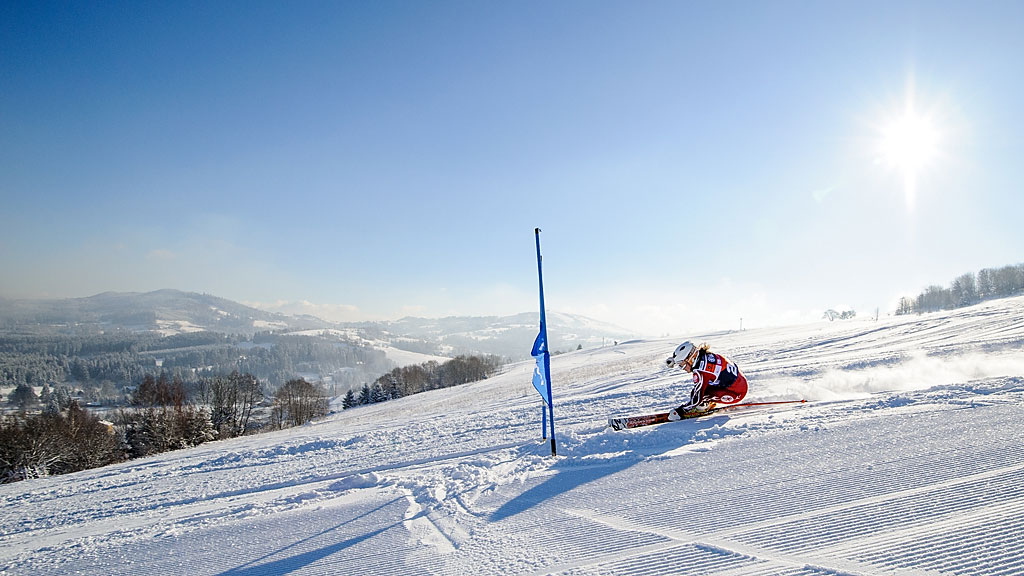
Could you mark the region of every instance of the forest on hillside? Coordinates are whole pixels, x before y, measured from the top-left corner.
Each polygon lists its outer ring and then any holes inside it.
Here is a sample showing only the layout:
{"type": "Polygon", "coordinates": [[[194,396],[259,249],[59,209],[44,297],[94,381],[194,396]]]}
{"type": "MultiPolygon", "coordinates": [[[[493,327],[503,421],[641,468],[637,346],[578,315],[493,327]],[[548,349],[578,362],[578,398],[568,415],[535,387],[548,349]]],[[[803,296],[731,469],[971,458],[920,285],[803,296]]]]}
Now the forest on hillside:
{"type": "Polygon", "coordinates": [[[976,273],[966,273],[954,279],[948,287],[933,285],[928,287],[915,297],[901,297],[895,314],[900,315],[948,310],[973,305],[985,300],[1014,296],[1024,293],[1024,263],[996,268],[985,268],[976,273]]]}
{"type": "Polygon", "coordinates": [[[114,404],[121,402],[146,374],[165,372],[187,383],[236,371],[252,374],[273,390],[301,375],[316,380],[327,380],[342,390],[373,380],[394,367],[382,351],[338,337],[285,335],[261,332],[251,336],[201,332],[164,336],[152,333],[118,332],[86,336],[54,334],[0,334],[0,387],[9,388],[25,385],[37,387],[66,385],[72,387],[87,403],[114,404]]]}

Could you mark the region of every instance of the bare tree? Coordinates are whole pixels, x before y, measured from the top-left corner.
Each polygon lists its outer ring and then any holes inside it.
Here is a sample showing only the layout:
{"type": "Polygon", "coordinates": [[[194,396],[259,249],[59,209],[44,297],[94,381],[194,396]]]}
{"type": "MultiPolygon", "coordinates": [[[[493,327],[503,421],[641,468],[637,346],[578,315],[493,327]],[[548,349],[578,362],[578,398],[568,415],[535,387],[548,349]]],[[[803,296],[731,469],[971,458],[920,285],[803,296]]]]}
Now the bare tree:
{"type": "Polygon", "coordinates": [[[103,465],[121,460],[124,456],[119,448],[119,437],[108,425],[73,402],[65,414],[58,412],[47,412],[30,416],[11,416],[0,422],[0,483],[76,471],[103,465]]]}
{"type": "Polygon", "coordinates": [[[940,286],[934,285],[926,288],[924,292],[917,297],[915,303],[915,308],[919,313],[943,310],[952,308],[952,298],[950,290],[944,288],[940,286]]]}
{"type": "Polygon", "coordinates": [[[993,280],[996,295],[1003,297],[1016,294],[1024,289],[1024,265],[1018,265],[1016,266],[1005,266],[994,271],[993,280]]]}
{"type": "Polygon", "coordinates": [[[977,290],[981,299],[986,299],[995,296],[994,271],[991,269],[981,269],[977,275],[977,290]]]}
{"type": "Polygon", "coordinates": [[[251,374],[241,374],[236,371],[229,377],[234,383],[238,392],[236,404],[236,412],[235,429],[238,435],[244,434],[248,429],[252,419],[254,409],[264,398],[262,386],[256,377],[251,374]]]}
{"type": "Polygon", "coordinates": [[[317,417],[323,416],[328,413],[328,401],[326,392],[322,386],[312,384],[302,379],[295,379],[287,382],[276,394],[272,418],[275,424],[281,427],[285,425],[299,426],[317,417]]]}
{"type": "Polygon", "coordinates": [[[226,377],[216,377],[205,382],[201,387],[201,396],[210,407],[212,424],[222,438],[244,435],[250,425],[254,408],[264,399],[262,387],[257,378],[251,374],[235,371],[226,377]]]}
{"type": "Polygon", "coordinates": [[[971,272],[960,276],[953,280],[950,290],[953,304],[958,307],[968,306],[978,302],[978,291],[975,277],[971,272]]]}
{"type": "Polygon", "coordinates": [[[896,315],[906,315],[911,314],[914,310],[914,303],[913,299],[906,297],[901,297],[896,311],[896,315]]]}
{"type": "Polygon", "coordinates": [[[187,397],[184,385],[180,377],[176,376],[172,379],[166,373],[162,373],[156,378],[147,374],[136,389],[132,397],[132,405],[145,407],[170,406],[180,407],[186,403],[187,397]]]}

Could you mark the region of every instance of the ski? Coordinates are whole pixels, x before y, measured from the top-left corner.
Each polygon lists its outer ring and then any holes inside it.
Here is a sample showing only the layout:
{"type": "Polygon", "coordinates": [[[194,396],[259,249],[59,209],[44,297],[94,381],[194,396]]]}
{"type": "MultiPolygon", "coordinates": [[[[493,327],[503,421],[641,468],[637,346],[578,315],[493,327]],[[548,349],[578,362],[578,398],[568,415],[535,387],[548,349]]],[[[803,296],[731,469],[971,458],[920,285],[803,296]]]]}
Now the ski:
{"type": "MultiPolygon", "coordinates": [[[[669,422],[669,412],[664,412],[646,415],[629,417],[610,418],[608,422],[609,426],[615,430],[621,430],[669,422]]],[[[714,412],[714,410],[698,413],[692,413],[692,415],[684,415],[684,419],[697,417],[714,412]]]]}
{"type": "MultiPolygon", "coordinates": [[[[608,425],[615,430],[621,430],[665,423],[670,421],[668,412],[629,417],[609,418],[608,425]]],[[[683,414],[681,420],[697,418],[713,414],[720,411],[744,407],[748,407],[803,403],[808,401],[803,400],[768,402],[753,402],[728,405],[721,405],[708,410],[683,414]]]]}

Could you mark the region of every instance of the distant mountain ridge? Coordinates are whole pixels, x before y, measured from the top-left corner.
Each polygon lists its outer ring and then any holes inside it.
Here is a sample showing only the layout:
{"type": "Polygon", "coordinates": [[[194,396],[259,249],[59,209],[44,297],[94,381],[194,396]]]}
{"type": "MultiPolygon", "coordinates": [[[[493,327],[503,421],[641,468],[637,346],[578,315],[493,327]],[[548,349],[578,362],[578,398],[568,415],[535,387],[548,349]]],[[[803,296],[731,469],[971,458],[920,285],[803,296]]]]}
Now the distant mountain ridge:
{"type": "MultiPolygon", "coordinates": [[[[539,312],[529,312],[503,317],[452,317],[433,319],[409,317],[385,324],[390,332],[410,338],[439,342],[455,351],[470,350],[516,358],[526,358],[539,329],[539,312]]],[[[548,311],[547,316],[549,347],[554,352],[575,350],[578,346],[590,348],[625,340],[633,336],[631,330],[578,315],[548,311]]]]}
{"type": "MultiPolygon", "coordinates": [[[[381,347],[392,347],[415,352],[451,356],[459,354],[493,354],[515,359],[526,358],[539,327],[539,314],[535,312],[509,316],[425,318],[406,317],[396,321],[334,323],[309,315],[295,316],[265,311],[212,295],[168,289],[144,293],[107,292],[84,298],[37,300],[0,299],[0,330],[24,332],[98,333],[113,330],[137,332],[155,332],[167,335],[201,331],[246,335],[269,331],[280,333],[302,332],[308,334],[323,330],[341,330],[354,337],[381,347]]],[[[547,317],[551,351],[570,351],[580,346],[590,348],[627,339],[633,334],[630,330],[581,316],[549,311],[547,317]]]]}
{"type": "Polygon", "coordinates": [[[168,289],[144,293],[106,292],[89,297],[45,300],[0,300],[0,326],[6,329],[60,327],[86,332],[117,329],[139,332],[159,332],[167,334],[200,331],[209,331],[231,334],[250,334],[276,327],[298,330],[326,327],[329,323],[303,318],[296,318],[263,311],[212,295],[168,289]]]}

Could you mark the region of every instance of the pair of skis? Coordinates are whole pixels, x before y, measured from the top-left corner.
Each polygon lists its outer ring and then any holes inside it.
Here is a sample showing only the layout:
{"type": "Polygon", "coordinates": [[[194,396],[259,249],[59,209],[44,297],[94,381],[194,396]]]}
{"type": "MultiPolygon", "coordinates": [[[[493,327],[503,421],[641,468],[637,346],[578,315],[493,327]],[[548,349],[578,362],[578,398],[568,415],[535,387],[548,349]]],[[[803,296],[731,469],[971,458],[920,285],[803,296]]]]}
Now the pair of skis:
{"type": "MultiPolygon", "coordinates": [[[[669,422],[669,412],[629,417],[609,418],[609,426],[616,431],[669,422]]],[[[744,407],[750,407],[789,404],[804,403],[808,401],[803,400],[767,402],[752,402],[717,406],[708,410],[697,412],[684,413],[680,419],[684,420],[706,416],[720,411],[744,407]]]]}

